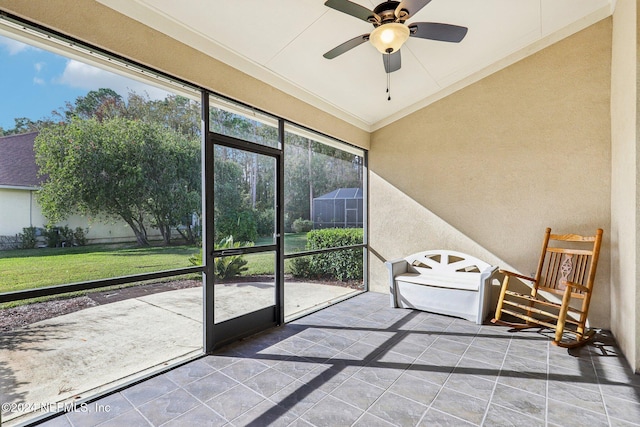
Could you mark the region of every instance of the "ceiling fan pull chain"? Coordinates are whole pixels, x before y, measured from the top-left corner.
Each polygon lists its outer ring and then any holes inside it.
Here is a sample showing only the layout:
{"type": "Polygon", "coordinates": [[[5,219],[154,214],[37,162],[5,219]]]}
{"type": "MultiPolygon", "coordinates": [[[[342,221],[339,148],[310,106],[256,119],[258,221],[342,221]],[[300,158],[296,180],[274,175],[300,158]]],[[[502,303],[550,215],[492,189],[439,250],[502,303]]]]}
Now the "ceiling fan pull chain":
{"type": "Polygon", "coordinates": [[[387,87],[388,99],[386,100],[390,101],[391,100],[390,91],[390,73],[387,73],[387,80],[388,78],[387,87]]]}
{"type": "Polygon", "coordinates": [[[388,71],[390,68],[390,52],[387,52],[386,56],[387,64],[387,89],[386,91],[388,95],[388,99],[386,100],[390,101],[391,100],[390,91],[390,72],[388,71]]]}

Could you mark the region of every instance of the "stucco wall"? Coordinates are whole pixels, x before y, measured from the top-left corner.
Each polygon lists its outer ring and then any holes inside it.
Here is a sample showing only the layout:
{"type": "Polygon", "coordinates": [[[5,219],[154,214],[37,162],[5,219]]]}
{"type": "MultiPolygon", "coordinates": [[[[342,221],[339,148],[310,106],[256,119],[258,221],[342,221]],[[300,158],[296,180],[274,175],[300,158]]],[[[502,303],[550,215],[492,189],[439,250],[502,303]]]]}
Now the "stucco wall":
{"type": "Polygon", "coordinates": [[[637,248],[640,224],[640,218],[638,214],[638,199],[639,183],[638,164],[639,154],[637,149],[640,120],[638,120],[638,62],[637,15],[640,11],[637,5],[637,0],[618,0],[613,18],[612,71],[612,93],[611,97],[612,125],[612,196],[611,207],[612,215],[611,238],[614,243],[612,253],[612,292],[611,297],[612,317],[612,330],[623,352],[637,372],[640,368],[640,294],[637,287],[640,280],[638,265],[640,254],[637,248]]]}
{"type": "Polygon", "coordinates": [[[32,192],[27,190],[9,189],[2,188],[0,191],[0,236],[12,236],[22,231],[22,227],[37,226],[41,226],[39,212],[35,213],[34,204],[32,198],[32,192]],[[17,227],[18,223],[21,226],[17,227]]]}
{"type": "Polygon", "coordinates": [[[383,262],[420,250],[439,248],[461,250],[501,266],[529,274],[535,270],[544,229],[548,226],[557,232],[594,233],[598,226],[606,230],[590,314],[591,325],[609,328],[610,260],[610,178],[611,174],[610,121],[611,19],[606,19],[456,93],[373,133],[370,151],[370,203],[371,289],[387,292],[387,275],[383,262]]]}
{"type": "Polygon", "coordinates": [[[200,86],[284,118],[351,143],[365,149],[369,147],[369,132],[354,126],[270,86],[167,36],[122,15],[92,0],[31,0],[27,1],[0,0],[0,9],[94,45],[200,86]]]}

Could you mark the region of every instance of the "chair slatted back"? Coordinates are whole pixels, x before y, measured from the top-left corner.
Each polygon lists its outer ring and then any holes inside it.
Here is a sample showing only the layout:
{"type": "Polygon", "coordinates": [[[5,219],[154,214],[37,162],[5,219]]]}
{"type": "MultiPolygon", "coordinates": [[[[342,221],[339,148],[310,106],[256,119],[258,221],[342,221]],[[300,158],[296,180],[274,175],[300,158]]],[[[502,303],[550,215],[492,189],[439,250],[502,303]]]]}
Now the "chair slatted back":
{"type": "MultiPolygon", "coordinates": [[[[602,230],[598,229],[595,236],[583,236],[572,234],[559,235],[551,234],[551,230],[547,227],[542,252],[536,275],[536,289],[548,291],[559,294],[563,293],[568,281],[579,284],[591,290],[594,281],[602,235],[602,230]]],[[[576,294],[584,294],[584,291],[575,291],[576,294]]]]}
{"type": "Polygon", "coordinates": [[[594,330],[589,330],[586,326],[603,232],[602,228],[597,230],[594,236],[582,236],[574,234],[551,234],[551,229],[547,228],[543,242],[541,254],[536,272],[533,278],[509,271],[502,271],[504,277],[493,323],[506,325],[516,329],[524,329],[537,325],[555,330],[553,344],[571,348],[583,345],[594,336],[594,330]],[[533,280],[531,294],[527,295],[509,288],[510,278],[533,280]],[[572,335],[575,339],[566,339],[572,335]],[[502,316],[508,316],[506,321],[502,316]]]}

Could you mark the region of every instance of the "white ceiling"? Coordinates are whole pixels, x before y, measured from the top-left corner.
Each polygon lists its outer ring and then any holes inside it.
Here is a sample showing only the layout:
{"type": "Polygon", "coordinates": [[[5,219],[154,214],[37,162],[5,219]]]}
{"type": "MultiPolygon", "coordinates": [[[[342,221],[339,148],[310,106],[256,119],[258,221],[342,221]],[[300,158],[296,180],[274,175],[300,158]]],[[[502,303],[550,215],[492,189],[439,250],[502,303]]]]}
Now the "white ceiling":
{"type": "MultiPolygon", "coordinates": [[[[410,38],[402,48],[402,69],[391,74],[391,102],[386,99],[386,76],[381,56],[371,44],[365,43],[332,60],[322,58],[324,53],[345,41],[359,35],[368,33],[374,28],[370,24],[325,6],[322,0],[97,0],[102,3],[240,70],[366,130],[374,130],[430,103],[478,79],[610,15],[613,7],[611,0],[433,0],[407,22],[440,22],[469,27],[468,34],[460,44],[410,38]]],[[[365,0],[352,0],[372,10],[380,2],[365,0]]]]}

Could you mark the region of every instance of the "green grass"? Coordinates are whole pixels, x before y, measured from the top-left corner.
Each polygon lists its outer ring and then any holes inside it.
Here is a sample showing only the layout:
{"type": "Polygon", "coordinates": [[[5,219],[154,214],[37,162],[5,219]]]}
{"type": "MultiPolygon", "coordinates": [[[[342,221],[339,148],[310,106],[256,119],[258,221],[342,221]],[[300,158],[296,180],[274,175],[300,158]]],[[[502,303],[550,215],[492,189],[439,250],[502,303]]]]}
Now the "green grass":
{"type": "MultiPolygon", "coordinates": [[[[0,251],[0,292],[5,292],[29,289],[144,273],[192,266],[187,258],[198,252],[199,248],[188,246],[151,247],[142,248],[117,245],[92,245],[83,247],[63,248],[47,248],[24,250],[0,251]]],[[[247,255],[248,269],[243,275],[258,275],[273,274],[275,257],[272,253],[247,255]]],[[[298,252],[305,249],[306,241],[306,233],[291,233],[285,235],[285,247],[287,253],[298,252]]],[[[270,238],[257,239],[256,245],[271,243],[270,238]]],[[[285,263],[285,270],[288,270],[288,263],[285,263]]]]}
{"type": "MultiPolygon", "coordinates": [[[[306,247],[307,237],[307,233],[286,233],[284,238],[285,242],[285,253],[289,254],[292,253],[304,251],[306,247]]],[[[273,241],[271,237],[261,237],[256,240],[255,244],[256,246],[273,244],[273,241]]]]}
{"type": "Polygon", "coordinates": [[[285,253],[288,254],[304,251],[306,249],[307,237],[307,233],[286,233],[285,236],[285,253]]]}
{"type": "MultiPolygon", "coordinates": [[[[247,265],[248,270],[243,273],[244,276],[259,275],[270,275],[274,274],[274,266],[275,258],[273,253],[265,253],[263,254],[254,254],[246,255],[245,259],[250,262],[247,265]]],[[[285,254],[294,253],[304,251],[306,247],[307,237],[307,233],[287,233],[285,236],[285,254]]],[[[255,246],[264,245],[272,244],[272,239],[268,237],[256,239],[255,246]]],[[[290,260],[285,260],[285,273],[290,273],[290,260]]]]}
{"type": "Polygon", "coordinates": [[[26,250],[0,251],[0,292],[21,290],[114,277],[186,267],[191,266],[188,257],[199,250],[194,247],[186,246],[152,247],[143,248],[135,247],[117,247],[105,245],[68,248],[49,248],[26,250]]]}

